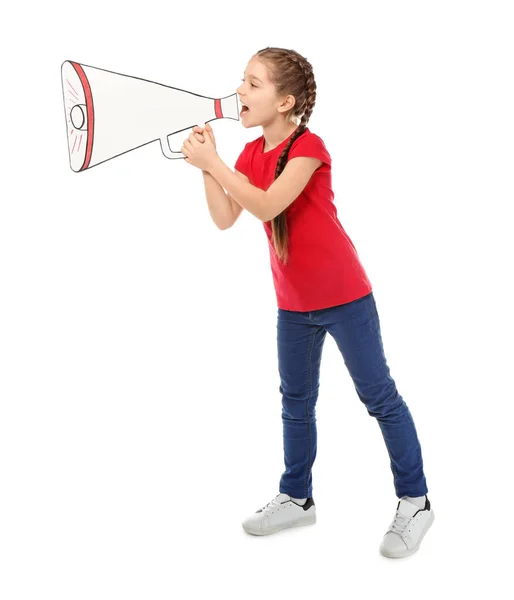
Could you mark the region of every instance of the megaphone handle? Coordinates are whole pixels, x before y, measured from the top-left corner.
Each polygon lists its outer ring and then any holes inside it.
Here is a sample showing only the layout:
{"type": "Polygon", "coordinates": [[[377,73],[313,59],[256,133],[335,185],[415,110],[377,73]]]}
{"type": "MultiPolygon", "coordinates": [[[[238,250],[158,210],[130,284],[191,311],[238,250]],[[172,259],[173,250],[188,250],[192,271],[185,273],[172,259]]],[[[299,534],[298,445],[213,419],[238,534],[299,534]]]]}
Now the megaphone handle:
{"type": "Polygon", "coordinates": [[[167,158],[172,159],[184,159],[186,158],[184,154],[178,151],[172,151],[169,145],[168,135],[160,139],[161,149],[163,153],[167,158]]]}

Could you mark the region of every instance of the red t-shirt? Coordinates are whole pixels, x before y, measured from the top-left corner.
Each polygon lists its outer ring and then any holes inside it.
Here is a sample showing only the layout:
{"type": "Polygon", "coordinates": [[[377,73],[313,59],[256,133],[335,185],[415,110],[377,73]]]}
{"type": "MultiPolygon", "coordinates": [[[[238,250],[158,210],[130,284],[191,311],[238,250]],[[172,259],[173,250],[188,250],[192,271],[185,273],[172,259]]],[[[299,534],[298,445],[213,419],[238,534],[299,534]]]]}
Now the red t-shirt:
{"type": "MultiPolygon", "coordinates": [[[[278,307],[285,310],[298,311],[311,311],[335,306],[353,301],[366,295],[372,291],[372,286],[360,261],[354,245],[338,220],[331,180],[331,158],[321,138],[307,130],[294,141],[289,151],[288,160],[297,157],[318,157],[323,163],[312,175],[305,188],[286,210],[288,230],[288,261],[285,266],[277,257],[272,240],[271,221],[262,223],[268,238],[271,266],[278,307]]],[[[264,135],[246,144],[235,164],[235,169],[247,176],[251,184],[266,191],[275,180],[274,175],[278,159],[293,133],[271,151],[263,152],[264,135]]]]}

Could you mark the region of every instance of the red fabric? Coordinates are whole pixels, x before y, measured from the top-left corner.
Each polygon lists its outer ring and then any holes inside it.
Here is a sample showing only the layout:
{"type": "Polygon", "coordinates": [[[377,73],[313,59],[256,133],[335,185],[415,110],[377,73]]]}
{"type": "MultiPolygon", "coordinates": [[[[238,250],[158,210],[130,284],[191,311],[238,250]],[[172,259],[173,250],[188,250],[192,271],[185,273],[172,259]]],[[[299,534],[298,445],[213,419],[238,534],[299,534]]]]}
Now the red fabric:
{"type": "MultiPolygon", "coordinates": [[[[262,223],[268,238],[271,266],[278,307],[285,310],[298,311],[312,311],[350,302],[366,295],[372,291],[372,286],[360,261],[355,246],[338,220],[331,180],[331,158],[321,138],[308,129],[293,142],[288,155],[288,160],[297,157],[317,157],[324,162],[313,174],[303,191],[286,210],[288,230],[288,263],[284,266],[276,254],[272,239],[271,221],[262,223]]],[[[247,176],[251,184],[266,191],[275,180],[274,174],[279,156],[293,134],[275,148],[263,153],[264,141],[263,136],[246,144],[235,164],[235,169],[247,176]]]]}

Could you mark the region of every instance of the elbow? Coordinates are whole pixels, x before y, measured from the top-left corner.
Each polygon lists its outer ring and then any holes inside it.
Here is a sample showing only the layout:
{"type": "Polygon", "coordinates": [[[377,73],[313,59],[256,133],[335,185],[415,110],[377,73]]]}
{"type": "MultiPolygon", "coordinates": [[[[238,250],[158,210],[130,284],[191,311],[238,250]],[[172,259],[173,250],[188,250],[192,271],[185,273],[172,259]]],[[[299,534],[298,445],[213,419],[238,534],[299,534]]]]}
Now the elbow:
{"type": "Polygon", "coordinates": [[[230,221],[232,222],[226,222],[222,224],[217,224],[218,229],[221,231],[227,230],[228,229],[232,227],[234,223],[234,221],[230,221]]]}
{"type": "Polygon", "coordinates": [[[269,209],[271,202],[270,196],[266,190],[263,196],[261,207],[260,214],[256,215],[263,223],[269,221],[273,218],[269,213],[269,209]]]}
{"type": "Polygon", "coordinates": [[[259,215],[255,215],[263,222],[266,222],[271,220],[273,218],[270,214],[269,212],[269,208],[266,210],[261,211],[259,215]]]}

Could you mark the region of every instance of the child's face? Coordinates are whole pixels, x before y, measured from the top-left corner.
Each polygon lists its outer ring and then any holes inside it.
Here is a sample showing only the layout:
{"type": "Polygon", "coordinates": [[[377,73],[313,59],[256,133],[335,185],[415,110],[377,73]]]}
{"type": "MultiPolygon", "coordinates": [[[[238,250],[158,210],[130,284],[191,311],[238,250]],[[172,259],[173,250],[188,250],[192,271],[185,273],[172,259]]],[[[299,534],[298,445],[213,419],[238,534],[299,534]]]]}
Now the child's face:
{"type": "Polygon", "coordinates": [[[284,110],[284,106],[282,100],[276,97],[276,89],[270,79],[268,70],[264,63],[258,59],[252,58],[248,64],[244,74],[244,79],[241,85],[237,89],[241,103],[248,106],[248,110],[243,108],[240,116],[243,126],[247,127],[254,127],[260,125],[267,125],[274,121],[284,110]]]}

